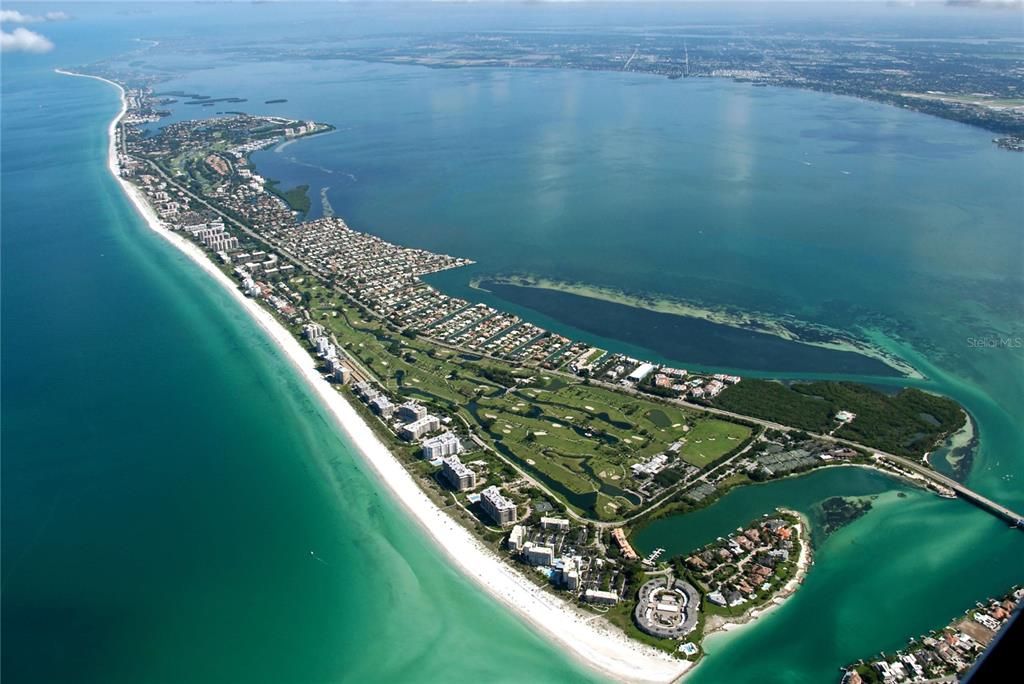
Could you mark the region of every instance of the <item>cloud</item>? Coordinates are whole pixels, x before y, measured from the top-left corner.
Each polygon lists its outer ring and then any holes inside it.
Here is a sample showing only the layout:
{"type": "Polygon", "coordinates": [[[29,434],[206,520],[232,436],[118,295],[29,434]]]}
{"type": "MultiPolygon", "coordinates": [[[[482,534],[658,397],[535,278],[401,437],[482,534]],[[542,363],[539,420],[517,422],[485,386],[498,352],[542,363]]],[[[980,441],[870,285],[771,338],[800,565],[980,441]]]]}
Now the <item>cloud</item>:
{"type": "Polygon", "coordinates": [[[0,22],[21,23],[28,23],[37,19],[37,18],[27,15],[15,10],[0,10],[0,22]]]}
{"type": "Polygon", "coordinates": [[[16,10],[0,10],[0,23],[20,23],[18,24],[54,21],[63,21],[72,18],[66,12],[60,11],[51,11],[41,15],[35,15],[25,14],[16,10]]]}
{"type": "Polygon", "coordinates": [[[17,52],[44,53],[53,49],[54,45],[50,40],[39,34],[19,26],[11,32],[0,31],[0,52],[17,52]]]}

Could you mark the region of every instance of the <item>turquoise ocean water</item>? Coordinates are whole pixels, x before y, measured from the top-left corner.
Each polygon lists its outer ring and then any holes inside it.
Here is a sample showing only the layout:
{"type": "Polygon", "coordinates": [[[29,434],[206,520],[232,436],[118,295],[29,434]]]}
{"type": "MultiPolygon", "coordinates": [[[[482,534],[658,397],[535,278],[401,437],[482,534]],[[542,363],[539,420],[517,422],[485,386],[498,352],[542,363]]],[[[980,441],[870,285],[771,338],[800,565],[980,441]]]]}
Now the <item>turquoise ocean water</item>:
{"type": "MultiPolygon", "coordinates": [[[[139,47],[135,37],[167,41],[140,59],[179,75],[166,88],[249,98],[244,110],[328,121],[339,131],[257,156],[262,171],[289,184],[307,183],[355,227],[395,241],[471,257],[478,265],[433,279],[445,290],[510,308],[551,328],[644,356],[767,376],[856,378],[896,386],[869,364],[777,345],[713,344],[691,325],[648,330],[645,314],[577,303],[504,289],[491,295],[467,287],[471,277],[515,271],[800,318],[868,336],[927,375],[915,384],[955,397],[972,413],[981,437],[969,483],[987,494],[1022,509],[1024,378],[1021,349],[977,342],[1022,335],[1024,158],[997,150],[983,131],[849,98],[712,81],[680,82],[628,74],[487,70],[440,70],[309,59],[288,53],[300,35],[310,43],[393,25],[366,9],[258,8],[243,31],[225,8],[81,8],[77,21],[47,26],[58,47],[51,55],[5,55],[3,66],[3,675],[14,681],[446,681],[466,676],[513,681],[566,681],[585,676],[451,570],[372,480],[274,350],[222,293],[143,227],[105,171],[105,130],[117,106],[113,90],[98,82],[55,76],[51,67],[81,64],[139,47]],[[241,45],[259,46],[259,61],[241,58],[241,45]],[[449,650],[470,654],[455,666],[449,650]]],[[[1024,577],[1024,537],[967,505],[908,491],[874,474],[839,469],[792,481],[738,490],[698,516],[660,522],[641,533],[639,545],[685,551],[782,503],[804,510],[831,494],[881,493],[873,512],[825,540],[805,585],[785,606],[738,634],[714,638],[694,681],[828,682],[843,661],[891,648],[1024,577]]],[[[463,8],[435,26],[416,13],[393,17],[401,30],[487,27],[510,19],[463,8]]],[[[571,21],[570,14],[513,15],[522,23],[571,21]]],[[[178,106],[174,117],[197,116],[197,108],[178,106]]]]}
{"type": "Polygon", "coordinates": [[[115,89],[100,82],[52,74],[60,56],[5,58],[3,77],[3,661],[4,682],[195,682],[540,681],[586,681],[591,679],[453,570],[371,476],[284,360],[224,292],[142,224],[106,170],[106,127],[118,107],[115,89]]]}

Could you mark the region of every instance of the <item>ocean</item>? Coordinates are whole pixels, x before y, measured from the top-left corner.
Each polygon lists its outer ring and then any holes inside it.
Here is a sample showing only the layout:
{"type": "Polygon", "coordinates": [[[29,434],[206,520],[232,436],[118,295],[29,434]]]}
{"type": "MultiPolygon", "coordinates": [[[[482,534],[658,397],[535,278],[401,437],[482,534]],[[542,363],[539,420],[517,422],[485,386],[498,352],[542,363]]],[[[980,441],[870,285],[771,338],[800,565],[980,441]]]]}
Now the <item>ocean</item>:
{"type": "MultiPolygon", "coordinates": [[[[969,485],[1009,506],[1024,508],[1019,476],[1024,456],[1024,349],[998,341],[1022,336],[1024,157],[996,149],[986,131],[851,98],[720,81],[674,81],[636,74],[486,69],[443,70],[305,58],[287,53],[294,41],[383,31],[391,16],[402,31],[497,26],[510,15],[450,8],[451,15],[305,6],[251,7],[253,22],[238,30],[230,9],[199,5],[187,8],[99,7],[77,9],[76,21],[45,25],[58,48],[48,55],[4,55],[3,86],[3,675],[13,681],[438,681],[473,676],[499,681],[569,681],[588,677],[451,569],[366,471],[274,349],[213,283],[144,228],[105,169],[105,126],[116,111],[116,93],[104,84],[51,73],[141,47],[136,38],[168,42],[138,58],[177,75],[161,88],[248,99],[239,109],[330,122],[339,131],[256,155],[260,170],[286,186],[309,184],[315,215],[321,189],[351,226],[400,243],[470,257],[477,265],[431,279],[445,291],[501,306],[555,330],[647,358],[762,377],[856,379],[887,387],[910,384],[951,396],[968,408],[980,436],[969,485]],[[473,280],[521,274],[810,322],[860,336],[917,367],[926,378],[904,382],[871,360],[680,321],[667,325],[640,309],[508,286],[480,291],[473,280]],[[260,59],[242,60],[213,40],[223,34],[231,45],[260,45],[260,59]]],[[[827,495],[875,493],[880,497],[872,512],[824,540],[805,584],[784,606],[738,633],[713,637],[693,681],[828,682],[844,662],[898,646],[1023,578],[1024,537],[962,502],[939,500],[868,473],[831,470],[794,480],[738,490],[698,515],[660,521],[640,532],[638,544],[684,552],[783,503],[805,511],[827,495]]],[[[517,22],[569,21],[564,14],[514,14],[517,22]]],[[[210,113],[178,104],[173,119],[210,113]]]]}
{"type": "Polygon", "coordinates": [[[3,312],[2,678],[6,682],[295,682],[592,681],[586,674],[455,571],[373,478],[284,359],[224,291],[141,222],[106,168],[106,126],[119,108],[116,90],[100,82],[54,74],[67,56],[3,56],[3,312]]]}

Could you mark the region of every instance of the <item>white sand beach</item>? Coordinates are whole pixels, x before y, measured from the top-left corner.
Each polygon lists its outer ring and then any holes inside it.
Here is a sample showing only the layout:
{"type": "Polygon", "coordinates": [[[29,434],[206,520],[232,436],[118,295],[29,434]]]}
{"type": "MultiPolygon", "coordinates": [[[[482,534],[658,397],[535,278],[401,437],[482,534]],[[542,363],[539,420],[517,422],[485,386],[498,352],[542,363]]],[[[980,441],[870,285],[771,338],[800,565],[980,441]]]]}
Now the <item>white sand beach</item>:
{"type": "Polygon", "coordinates": [[[582,611],[535,585],[503,561],[433,503],[355,410],[317,371],[313,360],[294,337],[256,302],[244,296],[237,286],[209,260],[199,248],[163,225],[141,191],[120,176],[115,141],[117,123],[127,110],[124,88],[102,77],[58,71],[63,74],[93,78],[113,85],[121,93],[121,110],[110,124],[108,162],[110,170],[147,225],[183,253],[235,298],[274,343],[305,380],[363,458],[379,476],[379,480],[462,572],[548,639],[562,646],[566,653],[599,674],[617,681],[640,682],[671,682],[681,677],[692,665],[628,638],[623,632],[600,617],[582,611]]]}

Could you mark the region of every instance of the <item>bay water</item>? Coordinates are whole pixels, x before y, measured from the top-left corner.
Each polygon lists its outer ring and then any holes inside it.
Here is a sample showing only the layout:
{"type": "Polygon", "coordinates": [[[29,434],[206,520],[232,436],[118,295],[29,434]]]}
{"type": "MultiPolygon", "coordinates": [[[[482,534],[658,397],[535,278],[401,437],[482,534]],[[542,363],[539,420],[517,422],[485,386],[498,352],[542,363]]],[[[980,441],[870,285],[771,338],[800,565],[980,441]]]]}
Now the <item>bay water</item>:
{"type": "MultiPolygon", "coordinates": [[[[235,35],[229,10],[197,6],[184,13],[128,5],[136,10],[79,10],[77,21],[47,27],[58,46],[51,55],[5,55],[3,66],[3,514],[4,676],[16,681],[436,681],[468,676],[514,681],[566,681],[588,677],[453,571],[372,479],[273,348],[222,292],[142,225],[105,169],[106,125],[118,106],[111,87],[51,72],[139,48],[136,38],[168,41],[139,58],[176,76],[161,88],[246,99],[245,111],[327,121],[339,131],[255,156],[262,172],[287,186],[309,184],[316,208],[320,189],[351,226],[397,242],[473,258],[478,265],[431,279],[443,290],[513,310],[552,329],[638,356],[765,377],[855,379],[890,387],[911,384],[952,396],[969,410],[980,438],[968,484],[1008,505],[1024,509],[1020,476],[1024,447],[1024,352],[1009,341],[1022,334],[1024,159],[994,147],[985,131],[850,98],[716,81],[673,81],[640,75],[562,71],[436,70],[288,56],[295,35],[363,32],[367,17],[322,27],[316,6],[253,10],[259,18],[235,35]],[[512,272],[797,319],[857,334],[914,365],[926,378],[904,381],[870,363],[781,343],[713,345],[697,327],[653,328],[647,313],[511,288],[482,292],[470,281],[512,272]],[[211,41],[280,48],[280,58],[242,61],[211,41]]],[[[703,513],[652,524],[637,542],[684,552],[783,503],[805,511],[827,495],[877,493],[872,512],[824,540],[805,584],[785,605],[737,634],[713,637],[695,681],[828,681],[845,661],[892,648],[1024,578],[1023,537],[963,502],[941,500],[862,471],[833,469],[804,478],[737,490],[703,513]]],[[[463,9],[459,25],[498,23],[463,9]]],[[[178,105],[172,119],[213,113],[178,105]]]]}

